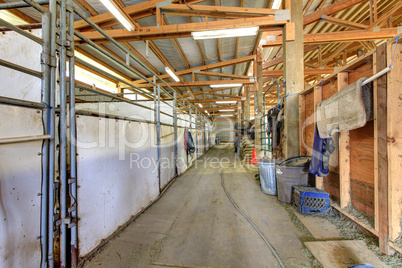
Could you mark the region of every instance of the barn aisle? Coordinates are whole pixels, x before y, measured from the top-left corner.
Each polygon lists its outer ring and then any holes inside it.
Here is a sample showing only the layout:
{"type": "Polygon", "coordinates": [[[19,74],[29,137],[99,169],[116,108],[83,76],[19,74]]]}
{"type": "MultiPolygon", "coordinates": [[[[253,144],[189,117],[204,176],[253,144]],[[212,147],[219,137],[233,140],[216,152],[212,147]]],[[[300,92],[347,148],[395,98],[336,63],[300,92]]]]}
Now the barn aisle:
{"type": "Polygon", "coordinates": [[[310,261],[301,250],[303,246],[303,234],[297,230],[283,206],[277,202],[277,198],[263,194],[252,173],[239,165],[232,150],[214,148],[200,158],[196,164],[177,179],[160,200],[140,216],[90,260],[86,262],[85,267],[280,267],[278,262],[262,239],[247,221],[238,212],[227,197],[221,184],[221,169],[219,161],[224,168],[223,175],[227,190],[243,212],[252,220],[276,250],[286,267],[312,267],[310,261]]]}

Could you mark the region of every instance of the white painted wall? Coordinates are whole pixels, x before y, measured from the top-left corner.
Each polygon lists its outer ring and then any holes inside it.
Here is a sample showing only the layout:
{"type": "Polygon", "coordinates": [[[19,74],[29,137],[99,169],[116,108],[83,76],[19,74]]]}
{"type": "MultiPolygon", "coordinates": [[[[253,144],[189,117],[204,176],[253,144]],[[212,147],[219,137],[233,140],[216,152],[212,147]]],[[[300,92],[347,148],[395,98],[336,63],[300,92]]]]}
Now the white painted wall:
{"type": "MultiPolygon", "coordinates": [[[[11,31],[0,34],[0,59],[38,71],[41,71],[40,60],[41,46],[38,44],[17,33],[11,31]]],[[[7,97],[39,102],[41,101],[41,79],[1,66],[0,67],[0,95],[7,97]]],[[[32,30],[31,33],[37,36],[41,36],[41,30],[32,30]]]]}
{"type": "MultiPolygon", "coordinates": [[[[40,155],[42,143],[41,141],[4,145],[0,145],[0,251],[0,267],[38,267],[40,263],[40,241],[36,238],[40,236],[40,196],[37,194],[41,192],[41,157],[40,155]]],[[[43,133],[41,113],[37,113],[37,110],[4,105],[0,105],[0,113],[3,117],[0,121],[0,138],[24,136],[29,135],[42,135],[43,133]]]]}
{"type": "MultiPolygon", "coordinates": [[[[40,201],[41,183],[41,141],[4,145],[0,145],[0,267],[38,267],[40,263],[40,242],[37,238],[40,234],[40,201]]],[[[26,136],[43,134],[42,113],[34,109],[30,109],[5,105],[0,105],[0,113],[2,117],[0,121],[0,138],[26,136]]],[[[40,59],[41,47],[34,42],[14,32],[6,32],[0,35],[0,58],[7,61],[30,68],[40,72],[40,59]]],[[[41,96],[41,80],[26,74],[0,66],[0,95],[8,97],[40,102],[41,96]]],[[[31,30],[34,35],[40,36],[41,30],[31,30]]]]}
{"type": "MultiPolygon", "coordinates": [[[[82,258],[95,248],[102,240],[107,238],[122,225],[157,198],[159,194],[159,184],[157,176],[156,152],[156,129],[154,124],[138,123],[120,119],[102,118],[80,115],[77,119],[77,140],[78,202],[78,213],[80,220],[78,224],[79,244],[79,253],[82,258]]],[[[174,127],[161,125],[161,187],[165,187],[174,176],[174,127]]],[[[102,103],[100,104],[77,104],[77,110],[83,109],[95,112],[105,112],[117,117],[122,116],[152,120],[153,113],[126,103],[102,103]]],[[[178,171],[180,175],[188,168],[184,142],[184,128],[178,127],[178,171]]],[[[199,145],[202,146],[202,132],[199,131],[199,145]]],[[[190,159],[189,164],[193,164],[195,153],[190,159]]],[[[195,139],[195,131],[191,131],[195,139]]],[[[165,123],[169,120],[165,116],[165,123]]],[[[202,148],[198,151],[202,154],[202,148]]]]}

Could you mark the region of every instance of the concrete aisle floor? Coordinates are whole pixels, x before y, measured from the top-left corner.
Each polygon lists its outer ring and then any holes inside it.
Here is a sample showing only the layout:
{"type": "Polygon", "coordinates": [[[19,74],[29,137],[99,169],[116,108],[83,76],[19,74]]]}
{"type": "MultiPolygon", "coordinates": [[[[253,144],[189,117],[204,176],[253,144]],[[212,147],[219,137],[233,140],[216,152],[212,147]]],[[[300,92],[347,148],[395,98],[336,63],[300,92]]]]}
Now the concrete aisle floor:
{"type": "MultiPolygon", "coordinates": [[[[217,159],[230,158],[222,164],[229,167],[235,163],[233,150],[217,149],[212,149],[200,159],[198,163],[177,179],[160,200],[139,217],[89,261],[85,265],[85,267],[243,267],[279,267],[277,261],[267,246],[253,228],[237,211],[227,197],[221,185],[221,169],[217,163],[217,159]]],[[[296,229],[291,220],[287,211],[277,202],[277,198],[263,194],[256,180],[245,168],[241,168],[238,161],[237,166],[224,170],[225,185],[234,200],[240,208],[255,224],[273,246],[287,267],[312,267],[311,263],[301,250],[303,246],[303,234],[296,229]]]]}

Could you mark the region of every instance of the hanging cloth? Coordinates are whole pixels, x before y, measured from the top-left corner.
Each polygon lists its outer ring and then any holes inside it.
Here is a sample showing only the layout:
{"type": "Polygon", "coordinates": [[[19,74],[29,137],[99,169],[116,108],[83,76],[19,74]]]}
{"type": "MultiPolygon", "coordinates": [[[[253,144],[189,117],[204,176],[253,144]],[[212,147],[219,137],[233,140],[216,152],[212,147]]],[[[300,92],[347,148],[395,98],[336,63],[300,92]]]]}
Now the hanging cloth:
{"type": "Polygon", "coordinates": [[[186,131],[187,135],[186,134],[187,141],[186,146],[187,154],[194,153],[195,151],[195,146],[193,140],[192,135],[190,131],[186,131]]]}
{"type": "Polygon", "coordinates": [[[314,138],[313,151],[309,169],[309,173],[317,175],[321,177],[326,177],[329,173],[329,165],[330,155],[334,152],[335,148],[334,142],[332,138],[328,138],[322,139],[319,134],[318,128],[316,125],[314,138]]]}

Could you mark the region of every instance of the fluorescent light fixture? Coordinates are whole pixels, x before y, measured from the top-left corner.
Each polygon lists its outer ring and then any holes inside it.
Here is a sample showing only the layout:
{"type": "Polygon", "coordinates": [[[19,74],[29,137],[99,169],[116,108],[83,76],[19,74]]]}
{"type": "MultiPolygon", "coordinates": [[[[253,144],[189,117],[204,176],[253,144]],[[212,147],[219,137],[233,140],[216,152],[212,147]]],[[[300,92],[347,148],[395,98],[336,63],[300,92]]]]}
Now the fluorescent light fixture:
{"type": "Polygon", "coordinates": [[[231,117],[235,115],[233,115],[219,115],[222,117],[231,117]]]}
{"type": "Polygon", "coordinates": [[[243,85],[240,83],[238,84],[220,84],[210,85],[211,88],[216,88],[231,87],[240,87],[243,85]]]}
{"type": "Polygon", "coordinates": [[[203,105],[200,103],[198,103],[198,106],[201,108],[203,108],[203,105]]]}
{"type": "Polygon", "coordinates": [[[135,30],[135,26],[132,23],[126,16],[120,8],[111,0],[100,0],[103,5],[118,19],[127,30],[131,31],[135,30]]]}
{"type": "Polygon", "coordinates": [[[165,71],[173,78],[175,82],[179,82],[180,80],[169,67],[165,67],[165,71]]]}
{"type": "Polygon", "coordinates": [[[237,101],[216,101],[217,104],[232,104],[237,103],[237,101]]]}
{"type": "Polygon", "coordinates": [[[219,110],[219,112],[233,112],[236,110],[232,109],[222,109],[224,110],[219,110]]]}
{"type": "Polygon", "coordinates": [[[259,28],[257,25],[256,27],[240,28],[229,29],[217,30],[205,31],[193,32],[191,33],[194,40],[207,39],[222,38],[233,37],[250,36],[254,36],[258,34],[259,28]]]}

